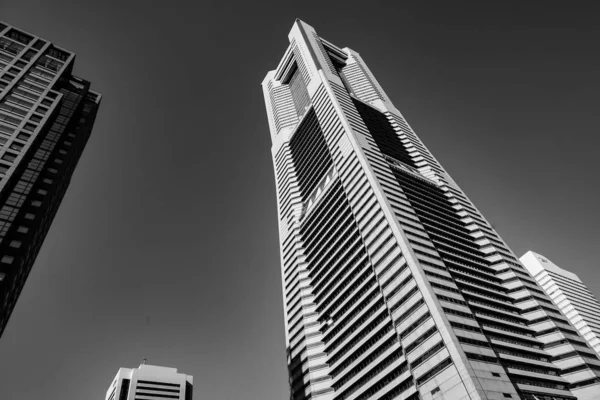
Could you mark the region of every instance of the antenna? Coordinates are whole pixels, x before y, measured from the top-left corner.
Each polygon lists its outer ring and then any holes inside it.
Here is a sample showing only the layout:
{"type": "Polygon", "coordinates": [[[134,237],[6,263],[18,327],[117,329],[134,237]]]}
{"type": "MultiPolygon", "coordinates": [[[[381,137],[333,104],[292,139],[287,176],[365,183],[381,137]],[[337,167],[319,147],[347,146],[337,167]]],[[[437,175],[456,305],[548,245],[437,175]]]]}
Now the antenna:
{"type": "Polygon", "coordinates": [[[145,358],[143,358],[143,365],[147,365],[146,364],[147,359],[145,358]]]}

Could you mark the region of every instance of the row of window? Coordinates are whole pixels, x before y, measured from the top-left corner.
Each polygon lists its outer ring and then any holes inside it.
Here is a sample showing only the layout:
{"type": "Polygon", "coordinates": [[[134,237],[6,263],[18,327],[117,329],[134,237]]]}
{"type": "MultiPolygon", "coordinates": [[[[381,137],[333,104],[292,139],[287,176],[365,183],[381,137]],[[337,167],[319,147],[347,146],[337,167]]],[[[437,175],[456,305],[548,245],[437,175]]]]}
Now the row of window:
{"type": "Polygon", "coordinates": [[[411,369],[414,369],[428,360],[445,347],[443,341],[441,341],[436,344],[426,351],[420,356],[411,362],[410,365],[411,369]]]}
{"type": "MultiPolygon", "coordinates": [[[[391,330],[381,330],[358,348],[353,351],[351,356],[335,367],[330,373],[333,378],[337,376],[353,363],[374,345],[391,330]]],[[[359,364],[360,366],[364,367],[374,360],[398,342],[395,336],[392,336],[378,346],[377,350],[364,361],[359,364]],[[369,361],[363,366],[363,365],[368,359],[369,361]]],[[[353,373],[355,368],[353,368],[353,371],[346,373],[349,374],[353,373]]]]}
{"type": "MultiPolygon", "coordinates": [[[[373,300],[381,296],[377,290],[373,290],[373,292],[362,300],[360,302],[352,311],[341,320],[336,321],[336,327],[327,333],[323,341],[327,342],[333,338],[340,332],[348,327],[351,327],[350,322],[360,313],[368,306],[370,305],[373,300]]],[[[384,304],[383,300],[380,298],[370,307],[374,310],[379,310],[384,304]]],[[[354,304],[348,303],[339,313],[343,315],[349,308],[354,307],[354,304]]]]}
{"type": "Polygon", "coordinates": [[[326,298],[321,301],[320,296],[315,299],[318,306],[317,310],[323,315],[330,315],[337,314],[337,308],[341,306],[350,296],[359,297],[363,295],[370,287],[376,283],[371,269],[367,261],[365,261],[352,269],[348,275],[341,280],[342,283],[333,291],[328,294],[326,298]],[[363,285],[365,286],[357,293],[354,292],[363,285]],[[351,285],[350,283],[358,276],[358,278],[351,285]],[[368,279],[370,281],[365,284],[368,279]]]}
{"type": "MultiPolygon", "coordinates": [[[[312,260],[315,265],[318,265],[317,260],[322,260],[327,254],[338,247],[340,243],[344,242],[351,236],[356,236],[355,232],[356,228],[354,221],[352,219],[352,215],[348,212],[338,212],[335,219],[329,222],[325,225],[320,226],[318,230],[310,235],[302,235],[306,237],[305,246],[307,250],[307,257],[312,260]]],[[[312,266],[311,271],[314,274],[318,273],[318,269],[312,266]]]]}
{"type": "MultiPolygon", "coordinates": [[[[368,331],[364,330],[359,335],[354,338],[349,342],[338,352],[334,355],[329,357],[329,361],[330,365],[333,365],[346,354],[355,346],[368,335],[373,332],[372,330],[368,331]]],[[[374,335],[366,342],[360,347],[356,351],[361,354],[366,351],[382,337],[393,330],[393,326],[390,324],[386,324],[381,327],[379,332],[374,335]]]]}
{"type": "MultiPolygon", "coordinates": [[[[27,252],[10,252],[1,261],[7,263],[14,263],[18,255],[21,268],[16,269],[16,273],[12,280],[12,287],[7,290],[8,295],[5,300],[3,309],[10,310],[14,304],[16,298],[15,294],[24,283],[25,276],[23,273],[32,263],[57,209],[59,203],[53,200],[59,193],[63,193],[67,184],[63,178],[58,178],[59,184],[53,192],[52,198],[45,200],[49,206],[46,211],[40,215],[36,215],[34,207],[40,207],[42,199],[38,197],[32,199],[32,204],[24,212],[23,219],[16,231],[22,234],[29,232],[30,225],[28,221],[34,220],[38,221],[36,229],[31,237],[27,239],[27,252]]],[[[40,174],[44,169],[47,174],[40,183],[44,186],[38,189],[37,194],[43,196],[48,194],[44,185],[56,185],[54,176],[58,171],[58,165],[62,163],[61,159],[57,158],[52,161],[56,163],[56,168],[46,164],[50,153],[37,151],[12,191],[26,193],[31,189],[33,183],[37,181],[40,174]]],[[[50,151],[54,149],[64,129],[64,124],[54,123],[39,147],[50,151]]],[[[67,134],[69,140],[64,140],[61,154],[66,155],[71,144],[70,139],[75,137],[74,131],[67,134]]],[[[63,107],[60,112],[69,117],[73,114],[73,109],[67,109],[63,107]]],[[[20,240],[14,240],[10,247],[17,249],[21,246],[20,240]]],[[[75,164],[71,163],[65,176],[70,176],[75,164]]],[[[3,317],[2,325],[4,323],[5,317],[3,317]]]]}
{"type": "Polygon", "coordinates": [[[356,264],[366,253],[361,241],[358,238],[352,247],[348,246],[343,251],[343,253],[336,255],[334,259],[328,261],[329,269],[325,269],[318,275],[313,278],[312,282],[314,289],[314,293],[318,296],[322,295],[338,282],[333,277],[339,274],[341,271],[350,272],[348,267],[356,264]],[[326,277],[330,279],[323,279],[326,277]]]}
{"type": "Polygon", "coordinates": [[[417,302],[408,309],[401,315],[397,318],[396,318],[394,322],[396,326],[399,326],[402,322],[408,318],[415,312],[423,305],[425,304],[423,298],[420,298],[417,302]]]}
{"type": "MultiPolygon", "coordinates": [[[[336,395],[336,399],[343,400],[349,397],[383,371],[402,357],[402,350],[396,350],[383,360],[375,367],[371,369],[363,376],[345,390],[338,395],[336,395]]],[[[405,361],[404,363],[395,369],[399,371],[399,375],[407,371],[409,369],[405,361]]],[[[335,387],[336,390],[342,386],[344,384],[335,387]]]]}
{"type": "MultiPolygon", "coordinates": [[[[354,330],[349,330],[341,337],[329,346],[326,352],[331,353],[347,338],[358,330],[358,334],[342,348],[338,352],[335,356],[331,358],[332,362],[335,360],[340,358],[353,348],[357,343],[369,334],[380,324],[385,321],[388,317],[387,313],[381,313],[377,318],[372,321],[366,326],[361,328],[359,324],[354,325],[354,330]]],[[[363,321],[361,317],[361,323],[363,323],[372,315],[368,315],[363,321]]],[[[390,324],[390,329],[392,328],[390,324]]]]}
{"type": "Polygon", "coordinates": [[[408,354],[421,344],[434,335],[437,331],[437,327],[435,325],[429,329],[418,337],[413,342],[406,346],[405,350],[406,354],[408,354]]]}
{"type": "Polygon", "coordinates": [[[580,356],[589,358],[593,359],[597,359],[599,358],[595,354],[576,350],[574,351],[573,351],[554,356],[552,357],[552,361],[556,361],[570,358],[580,356]]]}
{"type": "Polygon", "coordinates": [[[515,377],[513,381],[518,384],[521,384],[534,386],[543,387],[559,390],[565,390],[568,388],[562,384],[558,384],[551,381],[545,381],[540,379],[536,380],[525,379],[520,377],[515,377]]]}
{"type": "MultiPolygon", "coordinates": [[[[317,259],[309,258],[310,272],[313,277],[313,282],[317,283],[321,281],[321,279],[327,276],[330,276],[331,266],[335,264],[338,260],[343,259],[344,255],[350,254],[362,243],[357,231],[353,229],[340,239],[340,241],[328,248],[323,249],[325,252],[324,256],[317,259]]],[[[308,251],[310,252],[311,248],[309,246],[308,251]]]]}
{"type": "Polygon", "coordinates": [[[363,329],[369,332],[374,328],[387,317],[387,313],[380,313],[384,309],[381,304],[379,307],[374,307],[364,314],[359,318],[350,326],[346,327],[348,329],[334,341],[328,345],[328,353],[334,350],[346,340],[350,336],[355,332],[361,330],[360,327],[369,319],[376,314],[380,314],[379,317],[372,321],[368,326],[370,329],[367,328],[363,329]]]}

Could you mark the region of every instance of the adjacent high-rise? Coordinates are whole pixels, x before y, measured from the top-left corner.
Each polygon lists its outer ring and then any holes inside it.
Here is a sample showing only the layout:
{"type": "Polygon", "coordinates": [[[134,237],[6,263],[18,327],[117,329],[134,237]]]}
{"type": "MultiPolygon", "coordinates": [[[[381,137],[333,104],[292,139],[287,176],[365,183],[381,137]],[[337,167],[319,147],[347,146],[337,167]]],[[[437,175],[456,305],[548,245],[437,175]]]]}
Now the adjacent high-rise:
{"type": "Polygon", "coordinates": [[[380,400],[403,399],[494,399],[581,400],[598,398],[600,361],[503,241],[420,140],[386,94],[358,53],[348,48],[340,48],[318,36],[313,28],[297,19],[289,35],[289,45],[276,69],[267,73],[262,85],[270,128],[278,205],[282,281],[291,399],[380,400]]]}
{"type": "Polygon", "coordinates": [[[596,352],[600,355],[600,304],[594,295],[582,282],[576,274],[561,268],[544,256],[529,250],[520,260],[530,273],[537,281],[554,303],[569,320],[579,333],[596,352]]]}
{"type": "Polygon", "coordinates": [[[90,90],[90,82],[73,75],[75,54],[36,36],[0,22],[0,336],[5,327],[71,179],[74,170],[90,135],[101,99],[100,95],[90,90]]]}
{"type": "Polygon", "coordinates": [[[116,376],[107,391],[105,400],[163,400],[167,399],[192,400],[193,396],[193,376],[178,373],[177,369],[165,367],[142,364],[137,368],[120,368],[116,376]]]}

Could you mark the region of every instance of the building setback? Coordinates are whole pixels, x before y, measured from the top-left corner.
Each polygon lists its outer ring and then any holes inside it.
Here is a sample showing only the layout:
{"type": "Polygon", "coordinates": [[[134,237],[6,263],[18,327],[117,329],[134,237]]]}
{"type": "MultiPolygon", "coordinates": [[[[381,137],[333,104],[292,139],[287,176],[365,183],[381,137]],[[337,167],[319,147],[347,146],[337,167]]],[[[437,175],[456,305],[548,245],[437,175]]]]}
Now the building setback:
{"type": "Polygon", "coordinates": [[[600,361],[503,241],[420,140],[389,99],[357,51],[336,46],[318,36],[313,28],[297,19],[289,35],[289,45],[276,69],[268,72],[262,84],[271,136],[277,195],[284,311],[291,399],[381,400],[404,399],[476,399],[580,400],[596,398],[600,361]]]}
{"type": "Polygon", "coordinates": [[[89,82],[72,75],[76,55],[43,39],[0,22],[0,337],[3,332],[17,300],[68,186],[74,170],[90,135],[101,99],[100,95],[91,91],[89,82]]]}
{"type": "Polygon", "coordinates": [[[596,352],[600,355],[600,304],[594,295],[582,282],[576,274],[562,269],[542,255],[529,251],[519,259],[537,281],[554,303],[569,320],[579,333],[596,352]]]}
{"type": "Polygon", "coordinates": [[[165,367],[142,364],[137,368],[120,368],[116,376],[107,391],[105,400],[163,400],[167,399],[192,400],[193,390],[193,376],[178,373],[177,369],[165,367]]]}

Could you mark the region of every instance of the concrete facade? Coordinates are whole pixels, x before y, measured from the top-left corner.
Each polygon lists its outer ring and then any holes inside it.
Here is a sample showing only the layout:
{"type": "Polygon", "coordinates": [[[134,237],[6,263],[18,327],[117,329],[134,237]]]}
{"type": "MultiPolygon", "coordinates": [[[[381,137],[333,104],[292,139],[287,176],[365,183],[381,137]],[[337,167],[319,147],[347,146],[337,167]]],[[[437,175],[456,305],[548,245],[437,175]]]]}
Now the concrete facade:
{"type": "Polygon", "coordinates": [[[553,354],[543,349],[546,342],[565,339],[559,349],[578,347],[578,335],[496,232],[423,144],[381,87],[359,54],[348,48],[339,48],[321,37],[307,24],[297,19],[288,35],[289,45],[276,69],[267,73],[262,85],[270,130],[277,193],[282,283],[291,399],[387,400],[398,399],[488,399],[575,400],[569,387],[574,381],[560,375],[567,362],[588,371],[599,362],[583,352],[568,360],[553,360],[553,354]]]}
{"type": "Polygon", "coordinates": [[[561,268],[544,256],[529,250],[519,259],[555,304],[595,352],[600,356],[600,303],[594,295],[579,278],[576,274],[561,268]]]}
{"type": "Polygon", "coordinates": [[[68,186],[72,175],[90,135],[102,96],[90,90],[90,82],[73,75],[75,54],[34,35],[0,22],[0,335],[2,334],[68,186]]]}
{"type": "Polygon", "coordinates": [[[137,368],[120,368],[117,374],[106,393],[105,400],[163,400],[167,399],[188,400],[192,400],[193,396],[193,376],[178,373],[177,369],[165,367],[142,364],[137,368]]]}

